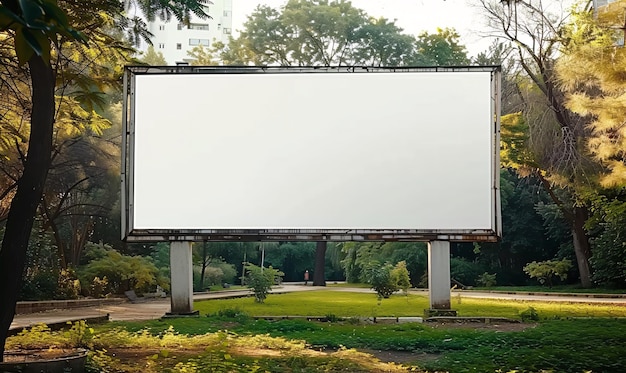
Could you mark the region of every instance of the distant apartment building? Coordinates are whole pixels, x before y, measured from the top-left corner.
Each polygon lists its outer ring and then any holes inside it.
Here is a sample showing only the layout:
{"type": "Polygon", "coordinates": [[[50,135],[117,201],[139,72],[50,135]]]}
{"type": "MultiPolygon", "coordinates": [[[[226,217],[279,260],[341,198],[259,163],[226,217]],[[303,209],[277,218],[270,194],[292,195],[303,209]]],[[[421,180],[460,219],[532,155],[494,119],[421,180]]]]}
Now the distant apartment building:
{"type": "Polygon", "coordinates": [[[175,18],[168,21],[161,20],[157,17],[153,22],[148,22],[148,30],[154,35],[152,39],[153,46],[156,52],[162,53],[168,64],[172,65],[182,62],[191,62],[192,58],[188,56],[187,52],[192,50],[195,46],[202,46],[206,49],[210,48],[216,40],[227,43],[232,31],[232,0],[212,0],[206,7],[206,12],[212,17],[207,19],[201,19],[193,14],[188,25],[178,22],[175,18]]]}
{"type": "Polygon", "coordinates": [[[598,9],[599,8],[607,5],[616,1],[618,0],[593,0],[593,3],[594,9],[598,9]]]}
{"type": "Polygon", "coordinates": [[[593,5],[594,15],[598,20],[602,20],[604,27],[608,25],[615,30],[615,46],[624,47],[626,36],[626,11],[623,7],[624,2],[623,1],[619,4],[610,5],[619,2],[619,0],[593,0],[593,5]],[[617,12],[617,17],[615,13],[615,12],[617,12]]]}

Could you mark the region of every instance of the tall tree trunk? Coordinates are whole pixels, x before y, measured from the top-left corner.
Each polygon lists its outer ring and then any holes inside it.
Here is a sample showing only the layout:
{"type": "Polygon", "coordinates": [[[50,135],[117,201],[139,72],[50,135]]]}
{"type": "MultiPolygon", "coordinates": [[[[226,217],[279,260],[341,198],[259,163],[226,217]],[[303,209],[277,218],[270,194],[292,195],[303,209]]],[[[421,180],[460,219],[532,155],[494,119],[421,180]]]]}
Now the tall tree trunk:
{"type": "Polygon", "coordinates": [[[51,157],[55,105],[54,96],[55,81],[53,68],[38,56],[33,56],[28,63],[31,77],[32,89],[32,100],[31,129],[28,152],[25,160],[23,174],[19,180],[16,193],[11,203],[0,251],[0,360],[2,362],[8,331],[14,317],[17,298],[22,284],[22,279],[29,239],[37,209],[42,197],[44,184],[48,173],[51,157]]]}
{"type": "Polygon", "coordinates": [[[591,255],[590,244],[585,230],[584,225],[588,217],[588,213],[585,207],[574,207],[574,218],[572,224],[572,230],[573,244],[580,276],[581,286],[585,288],[589,288],[592,287],[591,274],[589,259],[591,255]]]}
{"type": "Polygon", "coordinates": [[[204,281],[206,269],[208,265],[208,262],[207,258],[208,254],[207,242],[203,242],[202,253],[202,261],[200,279],[200,290],[204,289],[204,281]]]}
{"type": "Polygon", "coordinates": [[[573,245],[579,271],[581,286],[589,289],[592,285],[591,278],[591,270],[589,262],[591,255],[591,250],[588,236],[585,230],[584,225],[588,218],[588,211],[586,207],[582,206],[575,206],[571,209],[565,207],[563,203],[556,195],[547,179],[537,172],[537,175],[543,184],[544,188],[551,198],[561,211],[566,221],[570,224],[572,235],[573,245]]]}
{"type": "Polygon", "coordinates": [[[327,242],[323,241],[319,241],[321,242],[317,242],[316,248],[315,259],[315,265],[313,279],[313,286],[326,286],[325,277],[325,255],[327,247],[327,242]]]}

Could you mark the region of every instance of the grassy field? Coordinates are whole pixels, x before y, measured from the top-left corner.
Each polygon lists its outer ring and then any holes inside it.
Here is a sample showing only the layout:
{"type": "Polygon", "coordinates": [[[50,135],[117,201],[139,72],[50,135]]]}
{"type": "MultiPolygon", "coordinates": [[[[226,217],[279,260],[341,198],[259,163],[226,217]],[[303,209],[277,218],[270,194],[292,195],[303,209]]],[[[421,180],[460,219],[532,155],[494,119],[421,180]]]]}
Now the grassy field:
{"type": "MultiPolygon", "coordinates": [[[[269,295],[264,304],[255,303],[253,298],[243,298],[199,301],[193,306],[202,314],[212,314],[225,309],[238,309],[250,315],[275,316],[321,316],[334,315],[342,317],[358,317],[365,318],[389,316],[393,317],[422,316],[425,309],[429,307],[428,296],[409,294],[408,296],[394,295],[379,302],[375,294],[326,290],[269,295]]],[[[618,307],[610,305],[596,304],[549,302],[517,301],[463,298],[454,295],[452,299],[452,307],[457,310],[459,316],[492,316],[520,319],[520,313],[531,307],[535,309],[541,318],[570,317],[626,317],[626,307],[618,307]]]]}
{"type": "Polygon", "coordinates": [[[518,287],[512,286],[491,287],[487,288],[476,287],[472,290],[483,291],[488,291],[492,290],[496,291],[515,292],[543,292],[550,293],[548,292],[565,293],[579,293],[602,294],[623,294],[625,293],[624,289],[594,288],[583,288],[578,285],[556,285],[551,288],[537,285],[538,286],[522,286],[518,287]]]}

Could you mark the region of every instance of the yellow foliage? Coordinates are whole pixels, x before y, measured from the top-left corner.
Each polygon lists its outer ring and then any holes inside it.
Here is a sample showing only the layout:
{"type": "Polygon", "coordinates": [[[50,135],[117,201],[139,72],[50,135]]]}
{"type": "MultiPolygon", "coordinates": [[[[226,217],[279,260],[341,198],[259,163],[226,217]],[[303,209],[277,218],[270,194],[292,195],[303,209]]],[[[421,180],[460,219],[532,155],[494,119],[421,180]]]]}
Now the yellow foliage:
{"type": "Polygon", "coordinates": [[[596,19],[591,12],[583,11],[575,13],[572,23],[564,29],[564,43],[563,54],[558,60],[555,67],[561,88],[566,96],[566,104],[569,109],[583,117],[590,134],[587,140],[588,151],[606,170],[599,180],[605,186],[626,185],[626,174],[624,170],[626,159],[626,48],[620,46],[619,39],[623,39],[625,30],[619,30],[615,27],[623,25],[626,8],[626,0],[619,0],[600,10],[596,19]]]}

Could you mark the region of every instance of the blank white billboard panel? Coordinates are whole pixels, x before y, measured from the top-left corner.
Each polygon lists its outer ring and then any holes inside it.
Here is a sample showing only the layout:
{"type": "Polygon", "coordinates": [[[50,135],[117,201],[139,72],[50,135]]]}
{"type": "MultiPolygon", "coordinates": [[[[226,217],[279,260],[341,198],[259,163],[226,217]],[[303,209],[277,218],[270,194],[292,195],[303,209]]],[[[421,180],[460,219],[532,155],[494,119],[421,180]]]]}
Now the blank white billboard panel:
{"type": "Polygon", "coordinates": [[[264,73],[134,74],[130,118],[130,176],[128,234],[134,231],[295,230],[407,230],[437,232],[497,231],[494,160],[496,123],[494,112],[493,71],[471,71],[457,72],[302,73],[298,72],[264,73]]]}

